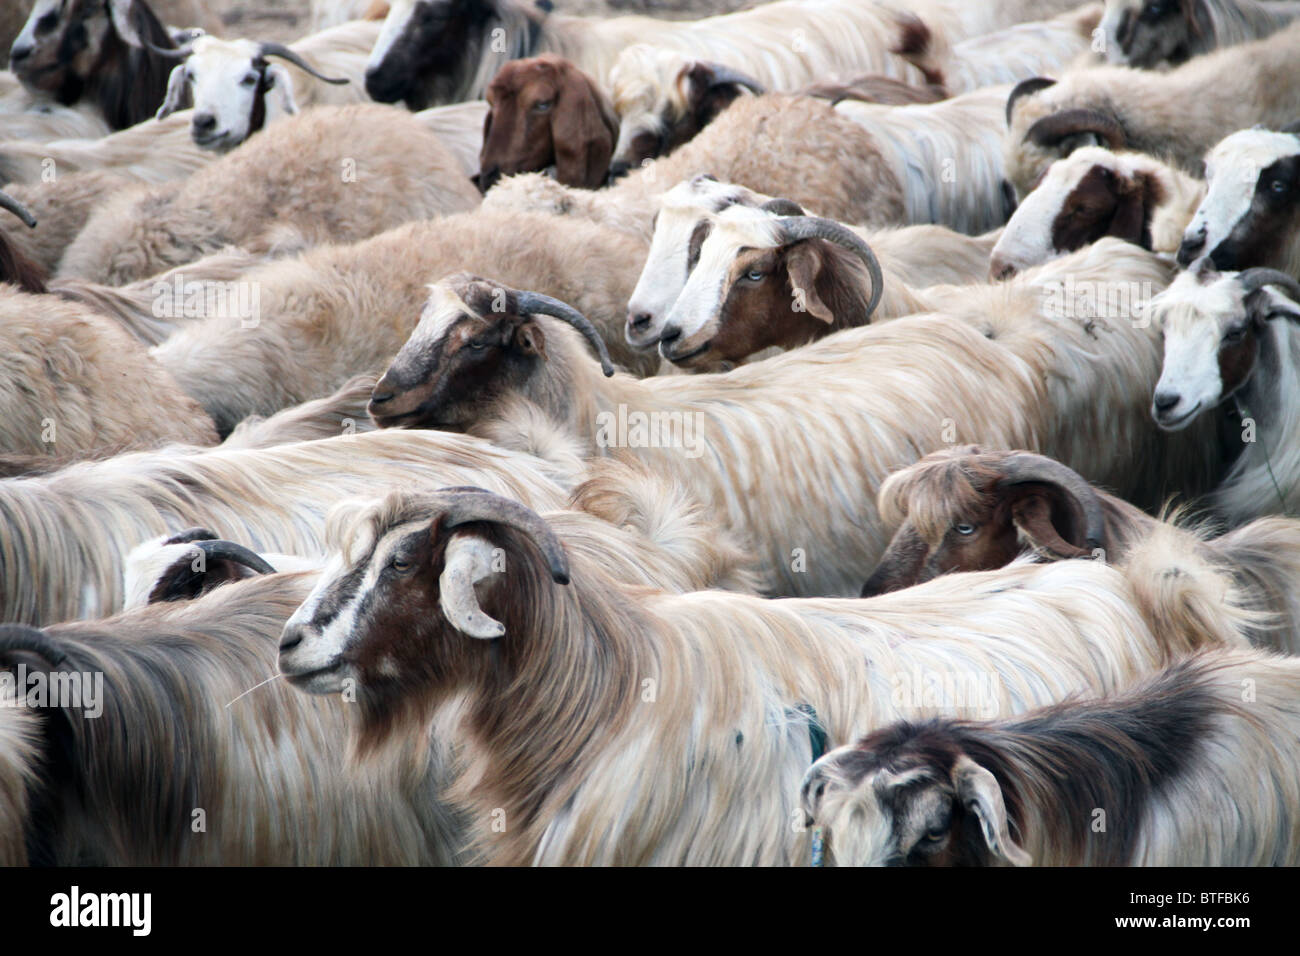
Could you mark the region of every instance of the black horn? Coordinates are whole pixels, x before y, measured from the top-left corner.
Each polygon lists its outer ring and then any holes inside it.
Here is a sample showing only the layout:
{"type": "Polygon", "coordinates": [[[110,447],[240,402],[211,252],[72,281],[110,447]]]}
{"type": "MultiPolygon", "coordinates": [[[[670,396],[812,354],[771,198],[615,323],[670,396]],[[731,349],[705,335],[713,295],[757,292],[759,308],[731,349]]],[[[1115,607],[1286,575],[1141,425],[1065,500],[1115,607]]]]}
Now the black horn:
{"type": "Polygon", "coordinates": [[[31,653],[43,659],[53,667],[58,667],[66,661],[66,655],[56,642],[41,630],[26,625],[4,624],[0,626],[0,655],[15,651],[31,653]]]}
{"type": "Polygon", "coordinates": [[[1035,77],[1018,82],[1009,95],[1005,109],[1006,122],[1009,128],[1015,102],[1022,97],[1031,95],[1056,84],[1056,80],[1045,77],[1035,77]]]}
{"type": "Polygon", "coordinates": [[[298,54],[283,44],[272,42],[265,42],[260,45],[260,52],[263,57],[276,57],[291,63],[316,78],[324,82],[335,85],[342,85],[350,82],[349,78],[334,78],[323,75],[310,65],[298,54]]]}
{"type": "Polygon", "coordinates": [[[1123,128],[1115,117],[1092,108],[1077,108],[1064,110],[1039,119],[1027,131],[1026,138],[1040,147],[1054,147],[1067,137],[1084,133],[1094,133],[1103,140],[1108,149],[1115,150],[1123,148],[1126,144],[1127,138],[1123,128]]]}
{"type": "Polygon", "coordinates": [[[867,243],[854,232],[841,224],[832,220],[809,216],[795,217],[782,217],[778,219],[780,235],[785,243],[815,238],[832,242],[855,253],[865,264],[871,277],[872,287],[871,296],[866,309],[866,317],[868,321],[878,305],[883,292],[883,276],[877,259],[867,243]]]}
{"type": "Polygon", "coordinates": [[[1300,281],[1286,273],[1274,269],[1262,268],[1251,268],[1241,272],[1238,277],[1238,281],[1247,296],[1266,286],[1277,286],[1286,291],[1287,296],[1300,304],[1300,281]]]}
{"type": "Polygon", "coordinates": [[[519,313],[544,314],[565,322],[570,325],[583,335],[597,352],[604,374],[608,377],[616,372],[603,340],[599,333],[586,317],[571,306],[557,299],[535,292],[515,291],[515,296],[519,313]]]}
{"type": "Polygon", "coordinates": [[[274,574],[277,570],[260,555],[243,545],[228,540],[216,539],[214,540],[198,540],[191,543],[209,559],[228,560],[248,568],[259,574],[274,574]]]}
{"type": "Polygon", "coordinates": [[[36,228],[37,221],[27,207],[0,189],[0,207],[12,213],[20,219],[30,228],[36,228]]]}
{"type": "Polygon", "coordinates": [[[1105,538],[1105,521],[1099,498],[1092,486],[1077,473],[1062,463],[1044,456],[1030,453],[1018,453],[1007,456],[1001,468],[1003,484],[1020,484],[1038,482],[1056,486],[1070,495],[1084,519],[1086,543],[1089,549],[1103,548],[1105,538]]]}
{"type": "Polygon", "coordinates": [[[448,529],[479,521],[501,524],[521,532],[532,540],[544,557],[553,580],[561,584],[569,584],[569,565],[563,545],[549,526],[538,514],[521,504],[482,489],[461,487],[445,490],[442,494],[447,502],[442,525],[448,529]]]}

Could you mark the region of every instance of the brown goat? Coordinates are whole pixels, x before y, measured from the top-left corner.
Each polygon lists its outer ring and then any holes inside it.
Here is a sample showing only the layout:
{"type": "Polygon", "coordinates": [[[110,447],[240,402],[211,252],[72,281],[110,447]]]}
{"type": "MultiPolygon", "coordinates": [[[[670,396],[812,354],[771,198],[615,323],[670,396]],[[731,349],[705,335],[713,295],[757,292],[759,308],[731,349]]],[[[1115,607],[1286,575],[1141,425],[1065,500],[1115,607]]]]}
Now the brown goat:
{"type": "Polygon", "coordinates": [[[559,183],[580,188],[597,188],[605,183],[620,127],[610,101],[592,79],[564,58],[549,54],[507,63],[489,85],[485,96],[491,108],[485,123],[483,146],[480,155],[480,172],[474,179],[484,193],[504,175],[541,171],[554,165],[559,183]]]}
{"type": "Polygon", "coordinates": [[[909,587],[946,573],[989,570],[1005,566],[1030,546],[1059,559],[1090,556],[1094,549],[1118,548],[1136,526],[1148,529],[1155,521],[1122,500],[1096,490],[1067,466],[1046,457],[1026,452],[985,452],[973,445],[941,450],[890,476],[881,487],[879,501],[886,520],[900,525],[877,567],[862,589],[863,598],[909,587]]]}

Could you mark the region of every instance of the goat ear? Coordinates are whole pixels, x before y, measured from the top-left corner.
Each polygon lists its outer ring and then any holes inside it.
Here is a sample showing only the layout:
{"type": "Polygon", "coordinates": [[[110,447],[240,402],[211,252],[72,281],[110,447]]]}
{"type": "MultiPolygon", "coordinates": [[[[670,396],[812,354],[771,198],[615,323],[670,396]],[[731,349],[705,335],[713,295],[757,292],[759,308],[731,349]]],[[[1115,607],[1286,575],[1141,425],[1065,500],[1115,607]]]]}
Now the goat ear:
{"type": "Polygon", "coordinates": [[[1033,545],[1058,559],[1066,559],[1089,556],[1091,552],[1066,540],[1052,522],[1052,504],[1047,492],[1040,487],[1028,486],[1023,495],[1012,506],[1011,512],[1014,523],[1029,539],[1033,545]]]}
{"type": "Polygon", "coordinates": [[[551,117],[552,142],[555,150],[558,181],[566,185],[592,189],[605,184],[618,135],[618,123],[611,104],[590,78],[575,67],[570,66],[561,71],[559,92],[551,117]]]}
{"type": "Polygon", "coordinates": [[[952,778],[958,798],[964,807],[978,822],[985,844],[994,856],[1016,866],[1030,866],[1033,859],[1010,838],[1008,818],[1001,789],[992,773],[974,762],[969,756],[962,755],[953,767],[952,778]]]}
{"type": "Polygon", "coordinates": [[[1284,319],[1300,323],[1300,304],[1273,287],[1266,286],[1249,295],[1248,308],[1253,315],[1261,320],[1284,319]]]}
{"type": "Polygon", "coordinates": [[[517,327],[514,337],[514,344],[525,354],[538,356],[545,362],[547,358],[545,348],[545,337],[540,325],[534,321],[529,320],[517,327]]]}
{"type": "Polygon", "coordinates": [[[143,43],[138,29],[132,18],[135,6],[134,0],[109,0],[109,10],[111,22],[120,38],[130,46],[137,48],[143,48],[143,43]]]}
{"type": "Polygon", "coordinates": [[[187,97],[187,83],[186,64],[182,63],[174,67],[171,72],[164,100],[156,114],[156,119],[161,120],[182,108],[187,97]]]}
{"type": "Polygon", "coordinates": [[[1116,177],[1113,186],[1117,191],[1117,207],[1107,234],[1150,250],[1152,246],[1150,226],[1151,213],[1163,200],[1163,191],[1154,177],[1145,173],[1138,173],[1131,182],[1124,182],[1116,177]]]}
{"type": "Polygon", "coordinates": [[[820,298],[816,288],[817,280],[823,267],[823,257],[815,241],[802,241],[788,248],[785,261],[794,298],[792,307],[797,311],[805,311],[828,325],[833,323],[834,315],[820,298]]]}
{"type": "Polygon", "coordinates": [[[299,111],[293,95],[291,77],[286,68],[278,63],[269,67],[266,73],[267,96],[274,96],[278,99],[281,109],[288,115],[296,115],[299,111]]]}
{"type": "Polygon", "coordinates": [[[697,62],[686,68],[682,77],[686,102],[697,129],[709,124],[723,110],[741,95],[741,89],[734,79],[718,81],[713,64],[697,62]]]}

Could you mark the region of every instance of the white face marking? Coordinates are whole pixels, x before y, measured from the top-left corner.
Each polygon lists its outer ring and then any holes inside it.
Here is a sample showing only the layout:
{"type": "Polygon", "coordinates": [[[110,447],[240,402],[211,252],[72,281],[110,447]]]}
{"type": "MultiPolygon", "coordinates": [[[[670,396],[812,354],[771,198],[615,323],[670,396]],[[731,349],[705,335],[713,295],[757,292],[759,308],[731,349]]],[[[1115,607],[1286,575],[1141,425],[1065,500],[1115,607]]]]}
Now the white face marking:
{"type": "Polygon", "coordinates": [[[427,287],[430,292],[418,323],[399,353],[422,352],[432,348],[445,338],[449,330],[464,314],[473,312],[458,296],[440,284],[432,284],[427,287]]]}
{"type": "Polygon", "coordinates": [[[805,776],[805,792],[809,783],[821,787],[821,794],[807,793],[803,810],[813,817],[815,825],[823,827],[836,865],[847,867],[883,866],[893,854],[894,841],[892,819],[877,798],[876,780],[880,772],[870,774],[855,786],[851,785],[838,770],[836,758],[839,751],[832,751],[813,764],[805,776]]]}
{"type": "Polygon", "coordinates": [[[286,624],[286,628],[301,627],[302,639],[298,645],[280,655],[280,670],[289,675],[301,675],[316,671],[324,671],[296,684],[310,693],[324,694],[337,692],[348,686],[344,681],[361,679],[354,664],[340,660],[344,654],[356,648],[359,642],[358,630],[362,605],[376,587],[379,577],[407,536],[426,527],[426,521],[412,521],[392,528],[384,533],[366,559],[369,542],[364,535],[352,543],[351,553],[333,555],[311,593],[286,624]],[[337,581],[353,572],[362,560],[366,560],[360,579],[350,597],[320,629],[311,623],[337,581]]]}
{"type": "Polygon", "coordinates": [[[1205,242],[1198,255],[1209,255],[1222,243],[1251,208],[1260,172],[1280,159],[1300,153],[1300,141],[1293,135],[1250,129],[1231,134],[1215,146],[1206,156],[1207,193],[1194,215],[1184,235],[1186,241],[1194,241],[1203,234],[1205,242]]]}
{"type": "MultiPolygon", "coordinates": [[[[194,108],[193,133],[196,143],[204,148],[229,149],[245,141],[250,134],[250,123],[260,76],[253,62],[261,50],[258,44],[247,40],[225,41],[205,36],[195,41],[193,53],[184,64],[189,81],[194,108]],[[209,127],[200,126],[201,118],[213,118],[216,125],[209,127]]],[[[266,71],[273,82],[266,98],[266,125],[297,112],[288,71],[282,65],[274,64],[266,71]]]]}
{"type": "Polygon", "coordinates": [[[781,244],[775,233],[776,217],[764,211],[736,205],[715,216],[713,229],[702,245],[699,260],[686,282],[663,326],[680,330],[680,337],[671,347],[675,356],[688,355],[705,345],[716,334],[722,307],[730,287],[728,280],[733,265],[743,248],[775,248],[781,244]]]}
{"type": "Polygon", "coordinates": [[[1176,430],[1185,427],[1199,415],[1218,405],[1224,396],[1219,367],[1219,349],[1228,326],[1245,318],[1245,307],[1240,288],[1235,281],[1236,273],[1229,273],[1202,284],[1194,273],[1181,273],[1171,285],[1147,306],[1151,318],[1164,332],[1164,360],[1161,375],[1154,393],[1155,401],[1178,399],[1175,403],[1155,412],[1156,421],[1163,429],[1176,430]]]}
{"type": "Polygon", "coordinates": [[[1104,13],[1099,26],[1103,33],[1105,47],[1104,52],[1106,60],[1109,64],[1122,65],[1126,64],[1126,56],[1118,40],[1119,27],[1126,11],[1131,11],[1136,16],[1143,4],[1144,0],[1106,0],[1104,13]]]}
{"type": "Polygon", "coordinates": [[[394,43],[404,34],[420,0],[391,0],[389,10],[367,63],[367,69],[375,69],[383,62],[394,43]]]}
{"type": "Polygon", "coordinates": [[[50,14],[59,12],[63,0],[37,0],[22,29],[12,45],[10,50],[30,50],[36,47],[38,40],[36,26],[41,19],[50,14]]]}
{"type": "Polygon", "coordinates": [[[1112,152],[1094,147],[1086,147],[1052,164],[1041,183],[1025,197],[1009,220],[991,254],[991,271],[996,279],[1008,266],[1018,272],[1066,254],[1055,247],[1052,232],[1053,224],[1064,208],[1069,197],[1092,168],[1100,164],[1115,169],[1119,160],[1112,152]]]}

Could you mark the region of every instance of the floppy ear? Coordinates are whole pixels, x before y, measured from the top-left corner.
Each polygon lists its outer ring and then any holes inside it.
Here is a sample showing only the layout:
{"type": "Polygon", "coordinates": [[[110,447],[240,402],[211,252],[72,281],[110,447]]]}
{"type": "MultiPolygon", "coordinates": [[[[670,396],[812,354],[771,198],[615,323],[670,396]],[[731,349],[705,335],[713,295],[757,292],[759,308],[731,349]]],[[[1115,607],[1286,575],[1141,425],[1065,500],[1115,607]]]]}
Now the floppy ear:
{"type": "Polygon", "coordinates": [[[1254,315],[1263,320],[1274,319],[1284,319],[1300,323],[1300,304],[1275,288],[1266,286],[1249,295],[1248,306],[1254,315]]]}
{"type": "Polygon", "coordinates": [[[1012,518],[1017,527],[1026,535],[1034,546],[1043,550],[1055,558],[1064,559],[1090,556],[1091,552],[1065,539],[1052,520],[1052,503],[1048,493],[1040,486],[1029,486],[1024,493],[1012,506],[1012,518]]]}
{"type": "Polygon", "coordinates": [[[552,140],[555,150],[558,181],[565,185],[594,189],[605,183],[618,136],[618,123],[611,104],[590,78],[575,67],[568,65],[561,71],[558,97],[551,118],[552,140]]]}
{"type": "Polygon", "coordinates": [[[763,92],[757,84],[735,72],[708,62],[696,62],[684,69],[679,80],[687,107],[698,130],[707,125],[722,111],[741,95],[742,88],[747,88],[756,93],[763,92]]]}
{"type": "Polygon", "coordinates": [[[1163,190],[1153,176],[1139,172],[1132,181],[1123,181],[1117,177],[1113,184],[1117,189],[1117,208],[1107,234],[1138,245],[1147,250],[1152,250],[1152,239],[1150,227],[1151,213],[1163,199],[1163,190]]]}
{"type": "Polygon", "coordinates": [[[833,322],[835,316],[819,296],[816,286],[823,264],[823,257],[816,240],[798,242],[787,249],[786,256],[786,265],[792,289],[796,296],[802,295],[801,299],[796,298],[796,302],[801,301],[808,314],[829,325],[833,322]]]}
{"type": "Polygon", "coordinates": [[[962,755],[953,767],[952,778],[958,797],[964,808],[974,816],[978,823],[985,843],[994,856],[1016,866],[1030,866],[1033,858],[1010,839],[1008,818],[1001,789],[992,773],[974,762],[969,756],[962,755]]]}
{"type": "Polygon", "coordinates": [[[298,113],[298,108],[293,95],[291,78],[289,73],[285,67],[279,64],[274,64],[265,72],[266,97],[275,99],[283,112],[287,115],[294,115],[298,113]]]}
{"type": "Polygon", "coordinates": [[[187,98],[187,84],[186,63],[180,63],[171,72],[164,100],[156,114],[156,119],[161,120],[165,118],[183,107],[187,98]]]}
{"type": "Polygon", "coordinates": [[[545,348],[545,336],[539,324],[535,321],[530,319],[518,326],[514,334],[514,343],[520,350],[526,354],[539,356],[543,361],[547,360],[545,348]]]}

